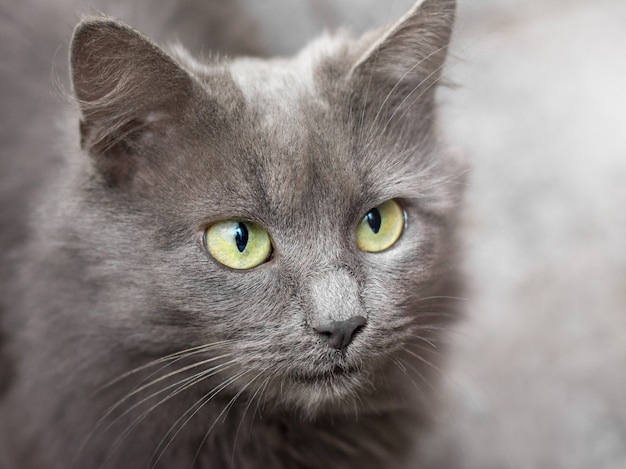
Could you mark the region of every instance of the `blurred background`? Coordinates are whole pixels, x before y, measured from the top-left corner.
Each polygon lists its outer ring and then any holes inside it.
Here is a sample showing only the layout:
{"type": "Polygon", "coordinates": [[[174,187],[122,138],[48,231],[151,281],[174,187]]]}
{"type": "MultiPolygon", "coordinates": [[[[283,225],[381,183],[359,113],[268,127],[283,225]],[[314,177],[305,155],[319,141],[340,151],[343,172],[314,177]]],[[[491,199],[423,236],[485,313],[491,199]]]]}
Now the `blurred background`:
{"type": "MultiPolygon", "coordinates": [[[[467,318],[452,334],[453,349],[444,376],[438,427],[425,444],[430,468],[513,468],[624,469],[626,460],[626,114],[626,0],[464,0],[459,7],[458,23],[447,74],[458,87],[441,90],[442,124],[450,142],[461,150],[471,165],[465,215],[466,271],[470,286],[466,303],[467,318]]],[[[203,2],[125,1],[24,0],[19,4],[0,0],[3,14],[0,34],[1,72],[21,67],[25,80],[5,86],[1,107],[5,124],[0,136],[6,156],[25,142],[14,130],[28,123],[29,143],[36,146],[39,126],[50,126],[43,108],[54,109],[61,100],[59,92],[51,92],[53,81],[65,83],[66,46],[79,12],[101,9],[124,19],[160,41],[177,37],[197,52],[228,51],[231,43],[251,53],[293,53],[322,30],[344,26],[356,32],[393,22],[413,4],[413,0],[207,0],[203,2]],[[198,34],[207,28],[219,32],[222,43],[198,34]],[[166,17],[179,21],[164,27],[166,17]],[[195,9],[192,16],[179,5],[195,9]]],[[[5,211],[15,206],[16,185],[39,184],[35,162],[18,161],[32,177],[27,181],[13,181],[0,188],[5,211]]]]}
{"type": "Polygon", "coordinates": [[[454,373],[448,381],[448,403],[437,444],[447,444],[447,459],[434,467],[509,468],[626,468],[626,114],[626,0],[475,0],[461,3],[458,32],[449,71],[459,87],[443,94],[444,122],[450,141],[462,148],[472,167],[467,196],[467,273],[472,285],[466,322],[460,329],[451,363],[454,373]]]}

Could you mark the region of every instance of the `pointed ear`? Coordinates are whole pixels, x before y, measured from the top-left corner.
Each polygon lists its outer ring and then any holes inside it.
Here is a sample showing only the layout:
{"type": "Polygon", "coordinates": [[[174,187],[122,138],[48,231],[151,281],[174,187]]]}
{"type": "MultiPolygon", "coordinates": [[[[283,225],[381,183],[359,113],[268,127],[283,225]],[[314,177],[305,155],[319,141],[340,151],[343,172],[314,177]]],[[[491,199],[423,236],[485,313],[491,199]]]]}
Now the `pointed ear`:
{"type": "Polygon", "coordinates": [[[81,110],[81,145],[94,159],[97,167],[110,183],[118,184],[132,177],[137,166],[136,155],[142,145],[164,134],[171,123],[182,114],[192,95],[194,81],[190,75],[161,49],[135,30],[109,17],[83,20],[75,29],[71,47],[70,64],[73,89],[81,110]]]}
{"type": "Polygon", "coordinates": [[[421,0],[391,28],[375,35],[376,39],[372,43],[371,36],[363,38],[370,45],[353,66],[351,72],[353,87],[368,96],[377,111],[385,111],[384,107],[395,111],[399,105],[410,106],[421,98],[428,99],[442,75],[442,69],[446,58],[454,21],[456,8],[456,0],[421,0]]]}

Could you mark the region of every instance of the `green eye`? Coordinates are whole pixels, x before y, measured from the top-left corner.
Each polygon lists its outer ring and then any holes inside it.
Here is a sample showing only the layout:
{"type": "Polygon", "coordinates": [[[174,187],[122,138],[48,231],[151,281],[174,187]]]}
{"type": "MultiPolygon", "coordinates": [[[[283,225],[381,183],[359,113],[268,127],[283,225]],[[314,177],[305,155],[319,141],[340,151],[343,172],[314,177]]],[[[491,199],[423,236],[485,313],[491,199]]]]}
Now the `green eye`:
{"type": "Polygon", "coordinates": [[[219,262],[233,269],[249,269],[257,266],[268,260],[273,250],[268,232],[261,226],[253,222],[237,220],[226,220],[214,224],[207,229],[204,234],[204,241],[207,251],[219,262]]]}
{"type": "Polygon", "coordinates": [[[370,210],[364,217],[358,225],[356,231],[356,239],[358,248],[363,251],[370,252],[379,252],[387,249],[393,245],[399,238],[403,232],[405,220],[404,212],[398,203],[394,200],[390,200],[370,210]]]}

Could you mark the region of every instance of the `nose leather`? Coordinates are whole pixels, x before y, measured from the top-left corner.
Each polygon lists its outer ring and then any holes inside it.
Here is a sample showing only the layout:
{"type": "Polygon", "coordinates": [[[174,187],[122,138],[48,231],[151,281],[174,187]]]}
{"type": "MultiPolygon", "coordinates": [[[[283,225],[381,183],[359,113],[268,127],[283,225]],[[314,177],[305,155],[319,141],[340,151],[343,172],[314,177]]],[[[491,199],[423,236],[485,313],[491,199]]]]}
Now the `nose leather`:
{"type": "Polygon", "coordinates": [[[314,329],[329,345],[338,350],[345,350],[352,341],[357,332],[365,326],[366,322],[366,318],[362,316],[354,316],[348,319],[340,321],[331,321],[320,325],[314,328],[314,329]]]}

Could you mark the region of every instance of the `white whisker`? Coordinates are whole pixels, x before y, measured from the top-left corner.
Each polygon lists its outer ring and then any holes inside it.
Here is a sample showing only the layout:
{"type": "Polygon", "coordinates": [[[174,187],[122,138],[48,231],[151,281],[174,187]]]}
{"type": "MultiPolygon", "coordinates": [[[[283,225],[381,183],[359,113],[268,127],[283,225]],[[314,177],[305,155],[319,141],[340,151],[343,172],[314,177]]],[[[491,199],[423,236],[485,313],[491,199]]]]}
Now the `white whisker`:
{"type": "Polygon", "coordinates": [[[431,362],[418,354],[412,351],[405,347],[402,348],[406,351],[406,352],[434,370],[438,372],[441,376],[445,376],[441,369],[431,362]]]}
{"type": "Polygon", "coordinates": [[[153,469],[175,439],[180,433],[189,421],[214,397],[230,385],[250,371],[248,370],[243,370],[228,378],[202,397],[197,401],[171,425],[169,430],[163,437],[155,449],[151,458],[153,462],[150,468],[153,469]],[[185,420],[178,427],[178,429],[172,434],[175,428],[184,418],[185,420]],[[167,442],[164,446],[164,444],[167,438],[167,442]],[[172,436],[168,438],[171,433],[172,436]]]}
{"type": "Polygon", "coordinates": [[[188,356],[204,352],[229,342],[231,341],[221,341],[210,344],[207,344],[193,347],[173,353],[152,361],[126,372],[97,389],[99,391],[103,390],[126,378],[153,366],[160,364],[167,361],[174,360],[182,356],[188,356]]]}
{"type": "MultiPolygon", "coordinates": [[[[148,388],[153,386],[158,383],[163,381],[176,375],[192,369],[220,359],[229,357],[232,354],[227,354],[200,361],[171,372],[163,376],[156,379],[149,383],[145,384],[138,388],[133,388],[133,390],[125,395],[122,399],[118,400],[113,406],[111,406],[104,416],[99,419],[98,423],[105,419],[122,404],[134,396],[148,388]]],[[[149,399],[177,385],[178,383],[168,386],[153,394],[145,399],[149,399]]],[[[236,359],[228,361],[208,370],[212,370],[221,366],[227,363],[232,363],[236,361],[236,359]]]]}
{"type": "Polygon", "coordinates": [[[156,392],[134,404],[120,415],[115,418],[103,431],[103,433],[107,431],[122,418],[138,407],[160,394],[176,386],[177,388],[155,404],[141,413],[115,441],[110,449],[107,461],[133,430],[155,409],[175,396],[204,380],[221,372],[228,368],[238,361],[235,359],[228,362],[224,363],[203,371],[172,384],[156,392]]]}
{"type": "MultiPolygon", "coordinates": [[[[432,383],[414,366],[410,363],[404,363],[405,365],[419,377],[421,381],[423,381],[426,385],[432,392],[435,389],[432,383]]],[[[424,396],[423,394],[424,398],[426,398],[425,394],[424,396]]]]}
{"type": "Polygon", "coordinates": [[[397,366],[409,380],[413,386],[417,391],[419,395],[421,400],[426,403],[428,402],[426,395],[423,390],[415,381],[409,374],[407,369],[402,361],[398,358],[393,358],[393,361],[397,366]]]}
{"type": "MultiPolygon", "coordinates": [[[[239,390],[239,391],[229,402],[215,419],[213,423],[209,428],[205,434],[199,445],[191,465],[190,468],[191,469],[195,466],[196,461],[200,454],[202,447],[206,441],[210,433],[223,415],[224,417],[224,421],[230,409],[235,402],[243,393],[252,382],[260,376],[264,372],[260,371],[255,377],[239,390]]],[[[252,370],[246,370],[246,373],[250,371],[252,370]]]]}
{"type": "Polygon", "coordinates": [[[264,385],[269,381],[272,376],[270,373],[258,387],[254,393],[248,400],[236,431],[234,440],[233,441],[233,453],[230,460],[234,461],[234,456],[241,427],[245,419],[246,414],[252,403],[261,390],[264,385]]]}

